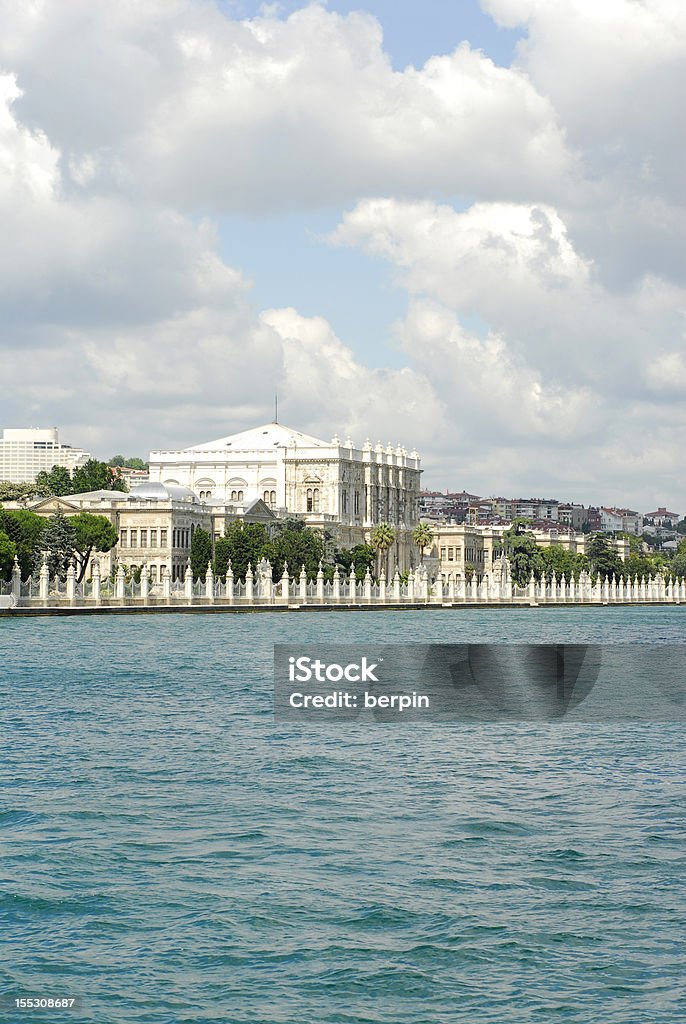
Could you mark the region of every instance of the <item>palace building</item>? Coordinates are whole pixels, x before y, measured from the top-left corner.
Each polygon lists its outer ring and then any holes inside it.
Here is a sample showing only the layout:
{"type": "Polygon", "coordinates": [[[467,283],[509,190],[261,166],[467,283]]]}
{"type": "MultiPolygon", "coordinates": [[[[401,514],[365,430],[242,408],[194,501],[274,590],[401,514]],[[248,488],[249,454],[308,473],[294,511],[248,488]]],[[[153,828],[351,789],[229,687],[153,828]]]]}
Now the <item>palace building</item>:
{"type": "Polygon", "coordinates": [[[223,506],[236,515],[259,499],[279,517],[296,516],[315,528],[327,529],[342,548],[369,542],[372,529],[383,522],[392,525],[397,539],[388,564],[408,568],[413,564],[416,551],[411,542],[411,533],[418,521],[421,466],[417,451],[398,446],[366,443],[359,449],[349,437],[343,442],[337,436],[328,442],[274,422],[180,450],[150,452],[149,465],[150,480],[171,487],[188,487],[202,501],[223,506]]]}

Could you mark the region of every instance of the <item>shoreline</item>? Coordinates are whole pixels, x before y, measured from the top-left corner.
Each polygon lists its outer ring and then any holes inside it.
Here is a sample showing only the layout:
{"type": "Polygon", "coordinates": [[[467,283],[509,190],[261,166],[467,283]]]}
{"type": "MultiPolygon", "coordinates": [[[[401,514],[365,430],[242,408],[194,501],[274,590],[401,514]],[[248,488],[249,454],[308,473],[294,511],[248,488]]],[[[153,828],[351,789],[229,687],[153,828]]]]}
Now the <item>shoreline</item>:
{"type": "Polygon", "coordinates": [[[446,610],[461,611],[488,609],[498,609],[504,611],[519,609],[525,610],[582,608],[587,609],[641,607],[686,607],[676,602],[645,601],[623,602],[574,602],[533,603],[529,602],[516,603],[491,602],[469,603],[449,603],[425,602],[376,605],[348,604],[304,604],[282,605],[256,604],[249,606],[207,604],[126,606],[80,606],[26,607],[0,608],[0,619],[23,617],[64,617],[81,616],[167,614],[216,614],[235,613],[239,614],[305,612],[325,613],[329,612],[442,611],[446,610]]]}

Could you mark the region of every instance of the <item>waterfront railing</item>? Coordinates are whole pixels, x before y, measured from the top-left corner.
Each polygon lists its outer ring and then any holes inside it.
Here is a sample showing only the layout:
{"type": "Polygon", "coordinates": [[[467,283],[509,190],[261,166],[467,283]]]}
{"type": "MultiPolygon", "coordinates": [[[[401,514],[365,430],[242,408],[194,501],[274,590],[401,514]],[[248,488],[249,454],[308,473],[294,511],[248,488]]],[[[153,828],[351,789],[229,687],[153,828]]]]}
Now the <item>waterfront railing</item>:
{"type": "Polygon", "coordinates": [[[489,605],[534,606],[551,605],[686,604],[686,580],[658,573],[647,577],[593,576],[585,570],[577,577],[531,578],[525,586],[517,585],[511,578],[509,562],[504,558],[490,575],[468,577],[460,572],[441,574],[431,580],[424,565],[403,576],[398,569],[388,581],[382,571],[380,579],[373,579],[369,570],[360,581],[353,572],[347,576],[336,570],[328,580],[321,565],[315,579],[308,578],[304,567],[293,577],[286,566],[280,579],[274,581],[272,566],[263,559],[254,569],[249,566],[244,579],[235,578],[230,563],[225,575],[215,575],[210,564],[203,578],[194,578],[188,562],[183,577],[173,580],[168,570],[158,579],[152,579],[147,566],[143,566],[139,578],[128,578],[122,564],[113,576],[101,577],[98,559],[92,562],[90,576],[78,583],[73,562],[63,577],[49,575],[47,552],[39,573],[23,581],[16,559],[11,580],[0,585],[3,607],[30,608],[108,608],[212,607],[244,609],[319,607],[334,608],[489,605]]]}

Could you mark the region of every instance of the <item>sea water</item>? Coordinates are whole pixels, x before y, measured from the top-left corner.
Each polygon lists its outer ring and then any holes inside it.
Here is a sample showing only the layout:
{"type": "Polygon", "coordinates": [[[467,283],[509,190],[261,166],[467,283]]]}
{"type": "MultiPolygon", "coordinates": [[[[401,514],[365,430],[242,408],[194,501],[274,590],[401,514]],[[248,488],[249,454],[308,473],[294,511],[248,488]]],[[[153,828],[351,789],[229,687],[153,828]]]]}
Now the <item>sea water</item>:
{"type": "Polygon", "coordinates": [[[0,984],[3,1021],[144,1024],[220,1021],[241,1024],[440,1024],[444,1022],[670,1024],[686,1018],[683,954],[685,898],[683,723],[509,723],[466,725],[351,723],[343,725],[274,722],[272,710],[272,645],[295,642],[682,642],[686,609],[617,607],[336,613],[210,614],[0,620],[2,746],[0,768],[0,984]],[[70,997],[79,1000],[72,1011],[12,1009],[18,997],[70,997]]]}

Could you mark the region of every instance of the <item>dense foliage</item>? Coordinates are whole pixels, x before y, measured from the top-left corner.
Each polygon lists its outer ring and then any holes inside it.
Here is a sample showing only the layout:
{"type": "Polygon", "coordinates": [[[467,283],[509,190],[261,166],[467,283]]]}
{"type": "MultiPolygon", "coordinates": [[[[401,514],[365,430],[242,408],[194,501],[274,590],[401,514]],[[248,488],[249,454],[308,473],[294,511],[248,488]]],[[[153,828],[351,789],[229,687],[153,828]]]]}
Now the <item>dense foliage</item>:
{"type": "Polygon", "coordinates": [[[109,466],[105,463],[91,458],[81,467],[77,467],[71,475],[65,467],[55,466],[50,470],[38,472],[33,493],[42,497],[62,496],[100,490],[111,490],[126,491],[127,487],[118,469],[109,466]]]}

